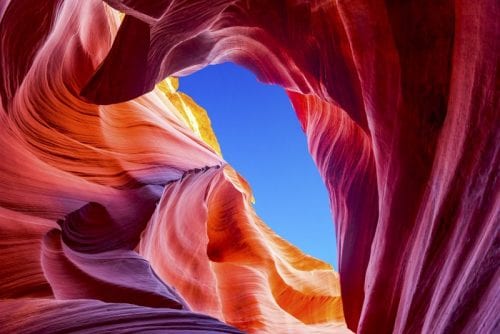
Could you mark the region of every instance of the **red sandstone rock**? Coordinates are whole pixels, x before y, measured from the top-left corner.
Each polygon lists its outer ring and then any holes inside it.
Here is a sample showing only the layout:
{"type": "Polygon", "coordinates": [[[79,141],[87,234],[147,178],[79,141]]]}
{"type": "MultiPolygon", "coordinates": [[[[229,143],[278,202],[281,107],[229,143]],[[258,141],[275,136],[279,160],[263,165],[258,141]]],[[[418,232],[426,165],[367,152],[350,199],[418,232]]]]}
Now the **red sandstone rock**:
{"type": "MultiPolygon", "coordinates": [[[[83,329],[67,319],[75,314],[86,331],[117,329],[118,322],[144,330],[177,328],[179,317],[186,330],[236,331],[220,322],[191,311],[172,309],[184,303],[162,288],[155,289],[158,302],[142,302],[142,293],[164,282],[176,286],[189,306],[246,330],[278,332],[344,331],[341,309],[328,313],[328,305],[339,308],[340,297],[335,288],[325,296],[323,305],[317,289],[333,275],[321,262],[307,257],[267,230],[244,200],[248,190],[228,168],[192,175],[185,172],[201,167],[220,165],[225,162],[187,127],[173,105],[153,86],[167,76],[188,74],[206,65],[230,60],[253,70],[263,82],[281,84],[288,92],[309,142],[310,151],[330,192],[338,239],[340,283],[346,326],[360,333],[488,333],[498,331],[499,195],[499,102],[500,6],[496,0],[408,3],[404,2],[330,1],[159,1],[109,0],[108,4],[127,14],[120,26],[113,13],[96,0],[81,2],[0,0],[0,96],[1,100],[0,241],[1,280],[0,316],[6,330],[41,332],[83,329]],[[141,240],[136,250],[150,261],[159,278],[139,264],[136,272],[149,283],[125,304],[95,288],[78,295],[68,294],[75,285],[92,284],[113,272],[101,267],[104,257],[113,263],[124,254],[133,254],[131,262],[143,261],[132,249],[141,240]],[[76,230],[64,222],[61,232],[52,232],[58,219],[94,201],[106,208],[106,220],[85,221],[76,230]],[[40,263],[40,242],[46,234],[45,251],[60,253],[40,263]],[[82,263],[79,253],[96,252],[82,263]],[[57,238],[72,231],[81,231],[61,241],[57,238]],[[75,265],[91,276],[74,274],[75,265]],[[117,234],[102,237],[107,227],[117,234]]],[[[117,272],[110,289],[129,289],[117,272]]]]}
{"type": "MultiPolygon", "coordinates": [[[[136,90],[130,90],[126,80],[108,90],[106,83],[115,73],[119,59],[112,56],[130,46],[117,43],[82,93],[94,101],[106,102],[132,97],[167,75],[187,73],[208,63],[234,61],[251,69],[265,82],[279,83],[289,90],[309,139],[311,149],[331,193],[339,238],[340,270],[346,319],[350,328],[362,332],[421,332],[491,331],[499,323],[492,300],[498,299],[498,191],[499,107],[498,62],[500,50],[499,3],[487,0],[472,3],[461,1],[429,2],[416,4],[395,2],[382,3],[358,1],[343,3],[328,2],[295,4],[291,1],[275,2],[225,2],[224,8],[201,3],[190,8],[190,16],[204,19],[187,24],[189,28],[177,33],[185,14],[182,8],[173,8],[156,21],[149,23],[152,42],[148,44],[148,56],[142,72],[145,83],[142,89],[128,81],[136,90]],[[322,117],[324,121],[310,123],[322,117]]],[[[123,32],[136,30],[124,25],[123,32]]]]}

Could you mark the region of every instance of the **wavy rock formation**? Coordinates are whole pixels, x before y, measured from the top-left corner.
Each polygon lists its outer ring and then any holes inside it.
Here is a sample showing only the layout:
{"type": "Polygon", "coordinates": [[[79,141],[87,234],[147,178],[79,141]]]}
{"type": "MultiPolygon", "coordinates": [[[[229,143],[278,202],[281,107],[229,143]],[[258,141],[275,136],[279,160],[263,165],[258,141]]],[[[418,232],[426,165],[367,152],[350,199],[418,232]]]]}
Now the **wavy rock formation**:
{"type": "Polygon", "coordinates": [[[0,0],[0,119],[2,126],[0,133],[0,322],[7,333],[127,332],[322,333],[491,333],[499,330],[500,295],[499,264],[499,107],[500,4],[496,0],[403,2],[397,1],[275,1],[259,0],[175,1],[107,0],[70,1],[0,0]],[[309,149],[329,190],[338,239],[339,275],[327,264],[304,254],[271,231],[253,212],[250,187],[222,158],[206,112],[180,91],[173,76],[184,76],[207,65],[231,60],[252,70],[263,82],[280,84],[287,90],[309,142],[309,149]]]}

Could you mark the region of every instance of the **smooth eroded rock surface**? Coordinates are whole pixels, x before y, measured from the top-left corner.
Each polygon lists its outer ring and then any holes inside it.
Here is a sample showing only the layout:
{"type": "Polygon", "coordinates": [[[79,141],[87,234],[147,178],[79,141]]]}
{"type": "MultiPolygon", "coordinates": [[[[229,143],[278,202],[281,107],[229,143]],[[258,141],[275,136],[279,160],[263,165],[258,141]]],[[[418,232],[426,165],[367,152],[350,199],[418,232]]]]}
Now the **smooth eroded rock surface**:
{"type": "Polygon", "coordinates": [[[260,0],[174,1],[109,0],[68,1],[0,0],[0,158],[0,317],[4,331],[25,333],[114,332],[335,333],[492,333],[499,328],[499,122],[500,4],[496,0],[403,2],[399,1],[276,1],[260,0]],[[222,158],[206,112],[178,90],[177,79],[207,65],[231,60],[250,69],[265,83],[276,83],[286,88],[308,140],[310,151],[329,190],[338,239],[339,274],[326,264],[304,254],[271,231],[252,209],[250,187],[222,158]]]}

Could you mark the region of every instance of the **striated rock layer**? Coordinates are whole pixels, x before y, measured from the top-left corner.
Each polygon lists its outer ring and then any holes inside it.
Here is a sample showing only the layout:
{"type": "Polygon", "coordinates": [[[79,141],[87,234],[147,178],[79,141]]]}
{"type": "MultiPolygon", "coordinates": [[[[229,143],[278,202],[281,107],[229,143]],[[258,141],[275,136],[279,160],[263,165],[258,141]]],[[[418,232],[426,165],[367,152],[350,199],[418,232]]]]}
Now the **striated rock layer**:
{"type": "Polygon", "coordinates": [[[1,100],[0,169],[0,319],[5,332],[179,332],[330,333],[355,331],[361,333],[488,333],[498,331],[500,306],[499,255],[499,101],[500,5],[497,0],[424,2],[378,1],[173,1],[110,0],[68,1],[0,0],[0,96],[1,100]],[[330,266],[304,254],[271,231],[252,210],[250,186],[223,160],[206,112],[178,90],[176,79],[166,77],[186,75],[204,66],[229,60],[253,70],[263,82],[280,84],[287,90],[309,142],[309,149],[329,190],[338,240],[339,276],[330,266]]]}
{"type": "Polygon", "coordinates": [[[2,76],[0,92],[2,99],[0,143],[3,161],[0,167],[0,278],[0,314],[1,330],[9,333],[126,332],[146,332],[151,331],[216,333],[265,332],[347,332],[343,314],[338,274],[327,264],[306,255],[273,233],[253,212],[250,187],[222,158],[206,112],[185,95],[177,91],[177,80],[169,77],[150,93],[126,102],[109,105],[94,104],[80,98],[79,93],[109,52],[120,22],[120,14],[100,1],[62,1],[48,2],[12,1],[2,3],[2,76]],[[39,27],[35,34],[29,31],[30,24],[39,27]]]}

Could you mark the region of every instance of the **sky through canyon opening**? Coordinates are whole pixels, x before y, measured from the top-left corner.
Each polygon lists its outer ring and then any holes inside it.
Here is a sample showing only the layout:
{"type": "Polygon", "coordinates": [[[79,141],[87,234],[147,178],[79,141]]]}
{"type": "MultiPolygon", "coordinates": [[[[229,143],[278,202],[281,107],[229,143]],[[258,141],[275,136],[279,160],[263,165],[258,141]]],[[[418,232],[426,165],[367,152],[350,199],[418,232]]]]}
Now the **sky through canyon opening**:
{"type": "Polygon", "coordinates": [[[263,84],[248,70],[232,63],[209,66],[180,79],[179,91],[186,93],[207,111],[221,148],[224,159],[239,171],[251,185],[255,199],[254,206],[258,215],[278,234],[308,254],[330,263],[337,269],[338,261],[335,231],[326,188],[307,149],[307,141],[284,89],[280,86],[263,84]]]}

